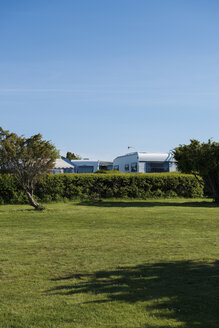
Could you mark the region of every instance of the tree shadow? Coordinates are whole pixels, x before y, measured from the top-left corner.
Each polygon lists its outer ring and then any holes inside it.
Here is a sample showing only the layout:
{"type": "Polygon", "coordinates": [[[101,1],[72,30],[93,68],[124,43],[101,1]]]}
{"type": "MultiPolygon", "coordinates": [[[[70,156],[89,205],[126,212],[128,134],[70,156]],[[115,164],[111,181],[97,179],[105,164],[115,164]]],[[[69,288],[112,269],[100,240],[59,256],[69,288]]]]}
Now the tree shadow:
{"type": "MultiPolygon", "coordinates": [[[[174,319],[183,324],[184,328],[219,328],[219,310],[218,306],[219,296],[219,261],[212,263],[200,263],[188,261],[177,261],[179,262],[147,264],[130,267],[122,267],[115,270],[107,271],[100,271],[89,274],[73,274],[68,276],[51,279],[54,281],[62,281],[62,284],[48,291],[49,294],[70,295],[85,293],[92,293],[98,295],[99,300],[93,301],[89,303],[101,303],[121,301],[129,303],[144,302],[145,308],[152,315],[158,318],[169,319],[174,319]]],[[[163,325],[155,327],[165,328],[163,325]]]]}
{"type": "Polygon", "coordinates": [[[76,205],[85,206],[109,207],[120,207],[124,208],[129,207],[155,207],[159,206],[168,207],[203,207],[210,208],[219,207],[219,204],[212,201],[213,202],[203,201],[198,202],[196,201],[192,202],[184,201],[186,202],[178,201],[180,202],[166,201],[137,201],[133,200],[135,201],[83,201],[76,204],[76,205]]]}
{"type": "MultiPolygon", "coordinates": [[[[0,212],[3,213],[10,212],[8,213],[15,212],[35,212],[37,211],[33,208],[30,208],[26,209],[15,209],[1,210],[0,208],[0,212]]],[[[1,205],[4,206],[6,205],[1,205]]]]}

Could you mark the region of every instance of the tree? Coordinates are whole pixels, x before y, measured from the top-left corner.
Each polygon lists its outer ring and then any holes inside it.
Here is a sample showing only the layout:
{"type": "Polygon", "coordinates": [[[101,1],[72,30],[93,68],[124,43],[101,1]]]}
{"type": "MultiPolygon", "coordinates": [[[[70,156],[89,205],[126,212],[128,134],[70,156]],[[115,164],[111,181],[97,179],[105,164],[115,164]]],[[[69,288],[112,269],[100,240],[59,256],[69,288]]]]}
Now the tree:
{"type": "Polygon", "coordinates": [[[194,174],[201,184],[203,182],[198,178],[201,176],[205,184],[205,186],[216,202],[219,202],[219,142],[213,142],[210,140],[206,143],[201,143],[196,140],[191,140],[189,145],[181,145],[175,148],[173,152],[177,163],[178,169],[184,173],[190,173],[194,174]]]}
{"type": "Polygon", "coordinates": [[[71,161],[72,160],[81,160],[81,156],[77,154],[69,152],[67,152],[66,155],[66,157],[62,156],[61,158],[63,159],[67,159],[71,161]]]}
{"type": "Polygon", "coordinates": [[[37,209],[41,209],[42,207],[34,198],[33,194],[36,183],[43,174],[50,172],[54,166],[54,163],[59,154],[54,145],[53,145],[48,141],[42,140],[41,134],[34,135],[29,138],[25,138],[24,136],[18,136],[17,134],[4,130],[0,126],[0,172],[9,173],[13,174],[19,185],[24,191],[28,198],[30,205],[37,209]]]}

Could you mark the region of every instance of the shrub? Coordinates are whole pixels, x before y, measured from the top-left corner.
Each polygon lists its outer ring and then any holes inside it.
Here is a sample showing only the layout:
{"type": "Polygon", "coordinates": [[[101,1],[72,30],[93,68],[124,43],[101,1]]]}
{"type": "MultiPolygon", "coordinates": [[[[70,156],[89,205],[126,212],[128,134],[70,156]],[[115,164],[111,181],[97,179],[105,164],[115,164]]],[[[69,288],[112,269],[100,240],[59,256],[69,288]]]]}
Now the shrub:
{"type": "Polygon", "coordinates": [[[0,174],[0,204],[8,203],[13,204],[23,204],[28,202],[27,197],[22,190],[21,190],[13,176],[9,174],[0,174]]]}
{"type": "Polygon", "coordinates": [[[115,170],[100,169],[95,172],[93,173],[98,174],[120,174],[118,175],[123,174],[127,174],[118,170],[113,169],[115,170]]]}
{"type": "MultiPolygon", "coordinates": [[[[43,176],[36,186],[35,193],[37,199],[46,202],[81,198],[85,199],[92,198],[137,198],[141,199],[165,197],[179,197],[194,198],[203,196],[203,188],[193,175],[174,173],[164,173],[144,174],[139,174],[67,174],[47,175],[43,176]]],[[[17,185],[13,177],[9,175],[0,175],[0,204],[7,203],[23,203],[27,202],[26,197],[17,185]]]]}

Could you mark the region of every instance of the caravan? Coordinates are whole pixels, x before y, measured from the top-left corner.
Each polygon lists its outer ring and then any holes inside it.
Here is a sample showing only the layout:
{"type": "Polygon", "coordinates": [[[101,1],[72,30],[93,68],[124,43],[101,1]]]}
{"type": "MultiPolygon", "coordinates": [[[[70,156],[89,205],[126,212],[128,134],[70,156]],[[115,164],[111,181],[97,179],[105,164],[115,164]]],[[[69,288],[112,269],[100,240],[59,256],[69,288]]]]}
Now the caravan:
{"type": "Polygon", "coordinates": [[[133,152],[125,155],[119,156],[114,159],[113,164],[113,168],[122,172],[127,173],[149,173],[164,172],[168,172],[177,171],[176,163],[171,153],[157,153],[137,152],[133,152]]]}

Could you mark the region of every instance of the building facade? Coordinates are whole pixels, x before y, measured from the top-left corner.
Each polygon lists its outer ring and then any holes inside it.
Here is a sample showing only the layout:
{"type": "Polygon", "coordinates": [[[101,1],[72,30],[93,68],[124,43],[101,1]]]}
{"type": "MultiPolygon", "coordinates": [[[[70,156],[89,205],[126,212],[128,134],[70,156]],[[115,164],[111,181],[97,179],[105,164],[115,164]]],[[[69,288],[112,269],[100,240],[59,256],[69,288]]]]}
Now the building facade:
{"type": "Polygon", "coordinates": [[[111,170],[113,169],[113,162],[104,161],[96,160],[98,161],[86,160],[73,160],[70,162],[74,165],[75,169],[75,173],[91,173],[95,172],[100,169],[111,170]]]}

